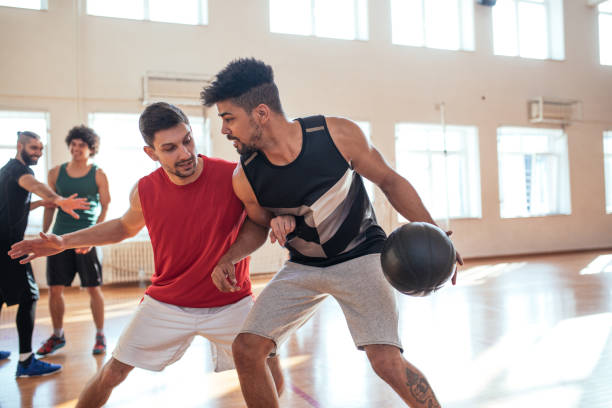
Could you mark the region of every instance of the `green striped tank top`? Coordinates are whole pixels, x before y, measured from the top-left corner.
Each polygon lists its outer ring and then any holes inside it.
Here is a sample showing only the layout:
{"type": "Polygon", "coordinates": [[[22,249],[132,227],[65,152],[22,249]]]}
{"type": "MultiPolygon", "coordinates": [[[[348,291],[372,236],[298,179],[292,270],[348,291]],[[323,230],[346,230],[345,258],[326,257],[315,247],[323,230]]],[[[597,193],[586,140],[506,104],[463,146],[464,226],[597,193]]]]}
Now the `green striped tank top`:
{"type": "Polygon", "coordinates": [[[75,210],[80,218],[76,219],[69,215],[59,208],[52,232],[59,235],[72,232],[92,226],[96,223],[100,198],[95,178],[97,167],[94,163],[90,170],[85,176],[76,178],[70,177],[66,170],[67,163],[63,163],[60,167],[56,183],[56,190],[59,195],[66,197],[76,193],[79,197],[83,197],[87,199],[90,205],[89,210],[75,210]]]}

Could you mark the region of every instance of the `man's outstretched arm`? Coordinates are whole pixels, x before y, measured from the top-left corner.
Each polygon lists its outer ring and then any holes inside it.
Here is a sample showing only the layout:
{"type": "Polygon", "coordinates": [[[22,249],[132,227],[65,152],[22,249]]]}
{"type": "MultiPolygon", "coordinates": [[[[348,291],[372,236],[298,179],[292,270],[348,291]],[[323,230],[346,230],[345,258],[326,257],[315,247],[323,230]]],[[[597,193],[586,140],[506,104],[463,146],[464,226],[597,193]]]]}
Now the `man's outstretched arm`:
{"type": "Polygon", "coordinates": [[[103,245],[119,242],[135,235],[145,224],[137,188],[135,185],[130,195],[130,206],[128,210],[121,218],[115,219],[78,231],[60,236],[49,234],[40,233],[40,238],[24,240],[13,245],[8,254],[14,259],[27,255],[20,263],[26,263],[38,257],[52,255],[63,251],[67,249],[103,245]]]}
{"type": "Polygon", "coordinates": [[[79,217],[75,210],[82,210],[89,209],[90,205],[85,198],[77,198],[77,194],[74,194],[67,198],[59,196],[47,185],[37,180],[31,174],[25,174],[18,179],[19,186],[28,191],[37,195],[45,200],[58,206],[63,210],[77,220],[79,217]]]}

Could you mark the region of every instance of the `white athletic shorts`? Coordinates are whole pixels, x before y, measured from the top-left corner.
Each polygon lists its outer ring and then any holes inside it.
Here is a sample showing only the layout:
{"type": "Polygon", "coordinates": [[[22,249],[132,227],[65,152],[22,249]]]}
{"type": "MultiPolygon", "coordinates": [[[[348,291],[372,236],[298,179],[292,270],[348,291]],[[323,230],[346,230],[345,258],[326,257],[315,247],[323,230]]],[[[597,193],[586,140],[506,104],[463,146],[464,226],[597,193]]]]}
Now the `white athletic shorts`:
{"type": "Polygon", "coordinates": [[[197,334],[209,339],[215,372],[234,369],[231,346],[254,302],[252,296],[247,296],[235,303],[219,307],[205,308],[189,308],[176,306],[158,301],[149,296],[145,295],[128,326],[124,330],[113,353],[113,357],[124,364],[153,371],[160,371],[181,358],[197,334]]]}

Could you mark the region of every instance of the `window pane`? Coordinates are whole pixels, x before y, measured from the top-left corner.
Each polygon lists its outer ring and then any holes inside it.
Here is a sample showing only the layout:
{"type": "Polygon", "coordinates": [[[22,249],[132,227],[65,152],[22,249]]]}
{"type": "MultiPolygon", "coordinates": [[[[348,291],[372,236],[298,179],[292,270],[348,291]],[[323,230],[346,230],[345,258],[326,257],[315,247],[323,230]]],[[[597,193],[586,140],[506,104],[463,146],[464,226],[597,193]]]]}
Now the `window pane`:
{"type": "Polygon", "coordinates": [[[598,5],[598,10],[601,12],[605,12],[612,13],[612,0],[608,0],[598,5]]]}
{"type": "MultiPolygon", "coordinates": [[[[437,215],[431,206],[434,202],[431,181],[431,159],[429,155],[414,153],[407,151],[402,151],[397,147],[396,156],[396,168],[397,172],[408,180],[416,190],[426,206],[431,212],[433,217],[438,219],[443,217],[437,215]]],[[[398,213],[398,221],[404,222],[408,221],[398,213]]]]}
{"type": "Polygon", "coordinates": [[[494,45],[494,53],[497,55],[506,55],[511,56],[518,55],[518,44],[516,7],[513,0],[498,0],[492,11],[493,23],[494,45]]]}
{"type": "Polygon", "coordinates": [[[609,131],[604,133],[604,153],[607,154],[612,154],[612,131],[609,131]]]}
{"type": "Polygon", "coordinates": [[[201,117],[189,117],[192,133],[196,146],[196,150],[198,154],[202,154],[206,156],[211,156],[210,133],[209,120],[205,118],[201,117]]]}
{"type": "Polygon", "coordinates": [[[425,44],[423,18],[423,5],[422,0],[392,0],[391,5],[392,27],[392,42],[395,44],[417,46],[421,46],[425,44]]]}
{"type": "Polygon", "coordinates": [[[599,14],[599,33],[600,63],[604,65],[612,65],[612,14],[599,14]]]}
{"type": "Polygon", "coordinates": [[[315,35],[325,37],[343,39],[355,39],[355,33],[356,11],[354,7],[355,3],[354,0],[315,0],[314,16],[315,28],[315,35]]]}
{"type": "MultiPolygon", "coordinates": [[[[37,164],[31,167],[35,174],[35,178],[41,182],[46,183],[48,170],[47,161],[48,119],[48,114],[44,112],[32,112],[0,111],[0,167],[4,166],[8,161],[16,156],[17,132],[26,130],[33,131],[41,137],[44,146],[43,153],[37,164]]],[[[37,234],[42,228],[43,209],[41,208],[35,210],[30,213],[28,227],[25,234],[37,234]]],[[[33,195],[32,200],[39,200],[37,196],[33,195]]]]}
{"type": "Polygon", "coordinates": [[[117,218],[124,214],[129,207],[129,193],[139,179],[157,168],[157,164],[146,155],[143,150],[144,142],[138,128],[138,114],[109,113],[94,113],[89,115],[89,124],[100,137],[100,149],[94,160],[101,167],[108,177],[111,197],[112,201],[109,207],[107,219],[117,218]]]}
{"type": "Polygon", "coordinates": [[[4,6],[20,8],[29,9],[42,10],[42,4],[41,0],[0,0],[0,6],[4,6]]]}
{"type": "Polygon", "coordinates": [[[501,216],[505,218],[557,214],[569,214],[570,210],[569,185],[569,171],[567,153],[567,136],[560,130],[520,128],[499,128],[498,133],[498,158],[499,166],[500,210],[501,216]]]}
{"type": "Polygon", "coordinates": [[[458,0],[429,0],[426,2],[425,15],[426,37],[426,46],[433,48],[447,49],[456,50],[460,48],[459,17],[458,0]]]}
{"type": "Polygon", "coordinates": [[[520,56],[530,58],[539,58],[541,59],[548,58],[548,25],[545,5],[524,2],[520,2],[518,11],[519,13],[519,40],[520,56]]]}
{"type": "Polygon", "coordinates": [[[605,163],[606,193],[606,213],[612,213],[612,154],[610,154],[605,156],[605,163]]]}
{"type": "MultiPolygon", "coordinates": [[[[154,21],[174,23],[191,24],[196,25],[200,23],[204,23],[201,18],[199,4],[201,0],[187,0],[173,1],[171,2],[167,0],[149,0],[149,14],[150,20],[154,21]]],[[[202,0],[202,7],[206,8],[206,1],[202,0]]]]}
{"type": "Polygon", "coordinates": [[[270,0],[270,30],[274,32],[304,35],[313,35],[321,37],[344,39],[352,40],[357,39],[367,40],[367,0],[270,0]]]}
{"type": "Polygon", "coordinates": [[[92,15],[121,18],[135,19],[140,20],[144,19],[144,0],[87,0],[87,13],[92,15]]]}
{"type": "Polygon", "coordinates": [[[513,154],[504,155],[499,158],[499,174],[500,192],[501,214],[502,218],[506,218],[516,216],[526,216],[528,213],[526,194],[525,171],[525,161],[523,155],[513,154]]]}
{"type": "Polygon", "coordinates": [[[612,213],[612,131],[604,132],[604,158],[605,180],[606,202],[606,213],[612,213]]]}
{"type": "Polygon", "coordinates": [[[312,11],[311,0],[270,0],[270,32],[303,35],[308,35],[312,34],[312,11]]]}
{"type": "MultiPolygon", "coordinates": [[[[439,219],[481,216],[479,163],[476,128],[463,126],[447,126],[444,132],[442,125],[398,124],[396,128],[396,167],[398,172],[412,183],[434,218],[439,219]],[[447,155],[443,154],[446,146],[447,155]]],[[[406,221],[400,215],[399,221],[406,221]]]]}

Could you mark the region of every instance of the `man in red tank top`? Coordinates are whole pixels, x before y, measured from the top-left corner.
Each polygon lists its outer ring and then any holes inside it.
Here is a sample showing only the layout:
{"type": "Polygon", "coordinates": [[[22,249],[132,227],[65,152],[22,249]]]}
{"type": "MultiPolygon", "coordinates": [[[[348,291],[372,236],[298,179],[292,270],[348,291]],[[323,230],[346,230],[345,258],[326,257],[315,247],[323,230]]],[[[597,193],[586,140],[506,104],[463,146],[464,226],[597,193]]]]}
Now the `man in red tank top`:
{"type": "MultiPolygon", "coordinates": [[[[264,243],[268,230],[250,221],[246,216],[243,205],[233,192],[232,175],[237,164],[196,154],[188,118],[178,107],[164,103],[156,103],[147,107],[140,117],[140,130],[146,143],[144,150],[150,158],[160,163],[161,167],[139,181],[130,194],[130,208],[122,217],[62,236],[41,233],[40,239],[22,241],[14,245],[9,253],[13,258],[28,255],[21,263],[25,263],[37,257],[55,254],[67,249],[115,243],[136,235],[143,226],[147,226],[154,252],[155,272],[151,284],[130,323],[121,336],[112,357],[90,381],[81,393],[77,407],[100,407],[107,401],[113,389],[124,380],[134,367],[159,371],[181,358],[196,334],[210,339],[216,372],[233,368],[231,345],[253,303],[248,268],[248,255],[264,243]]],[[[270,358],[268,362],[280,395],[283,385],[283,378],[277,358],[270,358]]]]}

